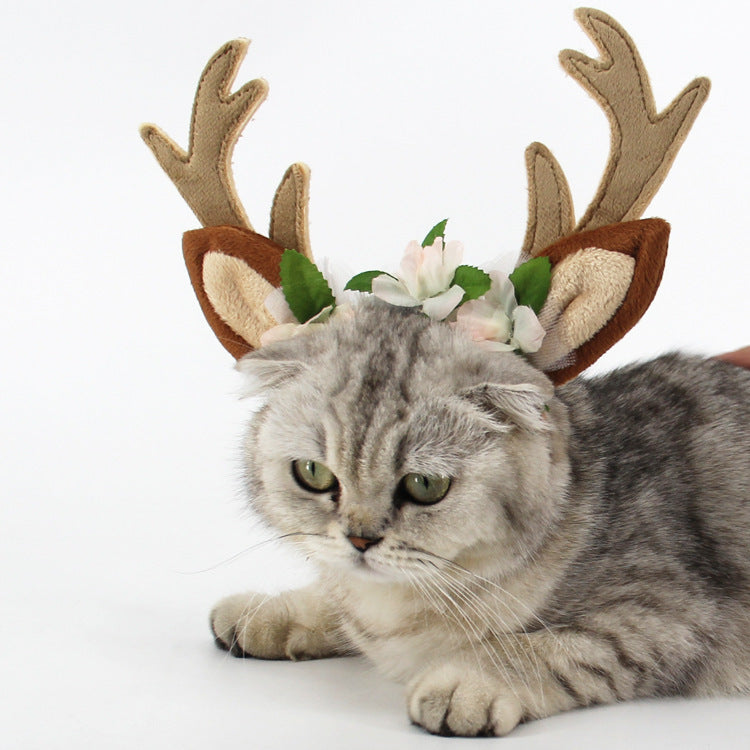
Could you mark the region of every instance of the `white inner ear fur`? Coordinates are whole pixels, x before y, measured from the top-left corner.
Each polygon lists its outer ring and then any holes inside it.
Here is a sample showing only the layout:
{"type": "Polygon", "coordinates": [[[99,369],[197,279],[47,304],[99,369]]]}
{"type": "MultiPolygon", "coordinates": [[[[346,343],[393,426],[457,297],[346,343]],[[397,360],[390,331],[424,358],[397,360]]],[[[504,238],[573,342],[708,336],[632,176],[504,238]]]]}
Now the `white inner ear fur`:
{"type": "Polygon", "coordinates": [[[553,270],[549,295],[539,315],[539,321],[547,332],[540,349],[529,358],[538,369],[547,370],[593,337],[613,316],[624,300],[632,281],[636,259],[622,253],[593,247],[580,250],[559,262],[553,270]]]}
{"type": "Polygon", "coordinates": [[[292,359],[280,359],[268,358],[266,350],[258,352],[254,352],[249,354],[237,361],[235,369],[245,375],[245,382],[242,389],[242,397],[261,396],[267,391],[279,386],[303,372],[307,367],[303,362],[292,359]]]}
{"type": "Polygon", "coordinates": [[[549,424],[545,417],[545,406],[554,393],[552,387],[545,389],[531,383],[517,384],[518,385],[486,383],[467,390],[462,395],[500,425],[502,429],[507,429],[507,420],[525,429],[536,431],[549,429],[549,424]]]}
{"type": "Polygon", "coordinates": [[[261,335],[277,323],[265,308],[265,300],[273,290],[273,286],[242,260],[213,250],[204,256],[202,269],[204,289],[211,304],[217,313],[228,326],[254,348],[259,347],[261,335]]]}

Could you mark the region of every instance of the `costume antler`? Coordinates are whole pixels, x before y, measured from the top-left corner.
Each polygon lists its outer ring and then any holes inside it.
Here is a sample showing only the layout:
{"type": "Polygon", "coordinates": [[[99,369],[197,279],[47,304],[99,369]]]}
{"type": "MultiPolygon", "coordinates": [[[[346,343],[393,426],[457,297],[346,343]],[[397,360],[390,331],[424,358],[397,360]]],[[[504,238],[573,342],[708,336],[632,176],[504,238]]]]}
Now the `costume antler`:
{"type": "Polygon", "coordinates": [[[602,12],[591,9],[578,9],[575,16],[603,55],[599,61],[568,49],[560,54],[561,65],[598,101],[610,120],[611,142],[609,159],[595,197],[576,226],[571,195],[562,168],[544,145],[535,142],[527,148],[526,159],[529,187],[529,220],[520,262],[532,256],[548,256],[553,263],[553,278],[549,298],[538,318],[547,332],[541,349],[530,359],[557,383],[565,382],[595,361],[638,321],[652,300],[661,278],[666,255],[669,226],[659,219],[637,221],[663,181],[709,92],[710,84],[704,77],[693,80],[663,112],[657,113],[646,70],[632,40],[618,23],[602,12]]]}
{"type": "Polygon", "coordinates": [[[575,228],[573,203],[564,173],[556,159],[542,143],[533,143],[527,148],[526,157],[529,186],[529,222],[522,252],[532,256],[560,237],[610,224],[639,218],[663,182],[678,152],[709,93],[710,81],[700,77],[690,83],[662,113],[657,112],[646,69],[633,42],[621,26],[604,13],[591,9],[578,9],[574,15],[604,56],[600,61],[568,49],[560,54],[561,64],[598,102],[609,118],[611,131],[610,155],[596,195],[575,228]]]}
{"type": "Polygon", "coordinates": [[[142,126],[141,135],[185,200],[206,229],[187,232],[183,239],[183,249],[191,280],[205,315],[223,345],[237,358],[258,346],[260,335],[276,323],[264,307],[264,299],[279,283],[279,261],[284,248],[291,248],[311,257],[308,228],[309,170],[304,164],[294,164],[286,172],[275,195],[271,214],[270,239],[255,233],[237,196],[231,169],[231,158],[234,147],[244,127],[268,94],[268,84],[262,79],[252,80],[232,94],[230,89],[249,44],[248,40],[238,39],[225,44],[210,60],[202,73],[193,105],[188,151],[184,151],[157,126],[149,124],[142,126]]]}
{"type": "MultiPolygon", "coordinates": [[[[631,39],[613,19],[598,10],[578,9],[575,16],[601,52],[599,61],[569,50],[560,54],[561,64],[598,102],[610,119],[611,151],[597,194],[576,226],[571,195],[563,170],[545,146],[533,142],[525,152],[529,186],[529,220],[519,263],[535,256],[547,256],[553,265],[550,293],[538,317],[546,332],[542,346],[530,359],[559,385],[589,366],[638,321],[650,303],[662,276],[670,226],[660,219],[637,220],[659,188],[710,90],[708,79],[695,79],[662,113],[657,112],[644,65],[631,39]]],[[[192,282],[206,317],[224,346],[238,358],[259,345],[261,334],[276,323],[263,305],[268,294],[280,284],[279,265],[283,249],[292,248],[310,257],[307,216],[309,171],[302,163],[291,166],[284,176],[273,202],[269,239],[254,232],[237,197],[230,166],[232,150],[244,126],[267,95],[267,83],[254,79],[232,94],[230,89],[249,42],[235,39],[212,56],[201,77],[193,109],[189,145],[186,153],[154,125],[142,126],[142,135],[171,179],[206,228],[185,233],[182,245],[192,282]]]]}

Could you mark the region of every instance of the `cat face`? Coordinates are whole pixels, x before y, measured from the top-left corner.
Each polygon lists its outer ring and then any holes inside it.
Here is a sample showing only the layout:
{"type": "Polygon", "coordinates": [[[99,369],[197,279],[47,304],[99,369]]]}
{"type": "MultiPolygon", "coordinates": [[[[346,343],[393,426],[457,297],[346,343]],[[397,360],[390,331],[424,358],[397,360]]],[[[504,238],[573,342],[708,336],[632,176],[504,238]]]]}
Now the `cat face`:
{"type": "Polygon", "coordinates": [[[547,378],[513,353],[487,353],[443,323],[435,323],[418,314],[372,301],[363,304],[352,320],[334,320],[315,333],[269,346],[242,359],[238,368],[248,375],[252,390],[263,394],[267,400],[253,421],[245,443],[248,488],[255,508],[279,533],[291,535],[316,564],[342,573],[394,580],[428,575],[435,558],[447,559],[483,575],[511,570],[534,552],[553,523],[568,474],[565,415],[547,378]]]}

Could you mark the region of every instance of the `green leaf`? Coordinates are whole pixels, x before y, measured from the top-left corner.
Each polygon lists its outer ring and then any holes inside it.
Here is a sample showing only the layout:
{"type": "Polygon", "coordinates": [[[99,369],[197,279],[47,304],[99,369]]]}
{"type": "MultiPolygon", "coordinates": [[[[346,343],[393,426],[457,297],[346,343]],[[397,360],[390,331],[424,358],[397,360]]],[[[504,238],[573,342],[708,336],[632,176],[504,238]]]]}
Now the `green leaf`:
{"type": "Polygon", "coordinates": [[[316,315],[327,306],[335,305],[335,298],[328,284],[320,271],[313,262],[296,250],[285,249],[280,262],[281,288],[292,312],[300,323],[305,323],[316,315]]]}
{"type": "Polygon", "coordinates": [[[536,315],[538,314],[545,302],[549,292],[551,276],[551,263],[548,257],[537,257],[526,262],[514,270],[509,277],[514,287],[518,304],[530,306],[536,315]]]}
{"type": "Polygon", "coordinates": [[[381,275],[393,276],[384,272],[375,270],[373,271],[368,271],[357,274],[348,281],[344,289],[372,293],[372,283],[375,278],[381,275]]]}
{"type": "Polygon", "coordinates": [[[437,238],[440,237],[444,240],[446,227],[448,219],[444,219],[433,227],[428,233],[422,243],[422,247],[426,247],[432,245],[437,238]]]}
{"type": "Polygon", "coordinates": [[[480,269],[469,265],[462,265],[457,267],[453,278],[452,285],[457,285],[464,289],[465,294],[462,300],[461,304],[469,300],[476,299],[485,294],[491,288],[491,280],[489,275],[480,269]]]}

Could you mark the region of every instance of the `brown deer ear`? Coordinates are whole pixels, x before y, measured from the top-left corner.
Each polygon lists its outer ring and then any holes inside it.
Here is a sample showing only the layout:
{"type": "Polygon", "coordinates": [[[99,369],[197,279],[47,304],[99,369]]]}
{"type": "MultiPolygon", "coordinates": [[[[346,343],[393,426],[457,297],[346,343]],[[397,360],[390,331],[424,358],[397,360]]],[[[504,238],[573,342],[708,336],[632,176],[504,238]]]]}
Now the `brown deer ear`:
{"type": "Polygon", "coordinates": [[[258,347],[262,333],[277,324],[264,306],[265,300],[272,290],[280,285],[279,263],[284,249],[265,237],[245,228],[220,226],[186,232],[183,236],[183,251],[191,282],[207,321],[224,347],[237,359],[258,347]]]}
{"type": "Polygon", "coordinates": [[[540,322],[547,332],[541,347],[531,358],[532,362],[549,376],[556,385],[563,384],[588,367],[629,331],[641,317],[652,301],[662,276],[668,244],[669,225],[661,219],[649,219],[639,221],[625,222],[575,234],[559,240],[537,254],[549,257],[552,264],[552,277],[549,295],[539,315],[540,322]]]}

